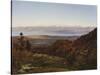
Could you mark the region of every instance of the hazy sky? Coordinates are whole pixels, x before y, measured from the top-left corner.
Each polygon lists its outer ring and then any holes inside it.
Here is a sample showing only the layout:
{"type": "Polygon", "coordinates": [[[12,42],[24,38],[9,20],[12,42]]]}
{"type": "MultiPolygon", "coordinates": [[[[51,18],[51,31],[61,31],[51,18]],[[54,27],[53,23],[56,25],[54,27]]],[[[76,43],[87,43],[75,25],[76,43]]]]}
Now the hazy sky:
{"type": "Polygon", "coordinates": [[[69,27],[74,26],[82,26],[82,27],[86,26],[90,27],[88,26],[95,26],[97,25],[96,20],[97,22],[97,7],[94,5],[81,5],[65,4],[49,3],[38,2],[18,1],[13,1],[12,4],[12,25],[13,27],[26,26],[71,26],[69,27]]]}

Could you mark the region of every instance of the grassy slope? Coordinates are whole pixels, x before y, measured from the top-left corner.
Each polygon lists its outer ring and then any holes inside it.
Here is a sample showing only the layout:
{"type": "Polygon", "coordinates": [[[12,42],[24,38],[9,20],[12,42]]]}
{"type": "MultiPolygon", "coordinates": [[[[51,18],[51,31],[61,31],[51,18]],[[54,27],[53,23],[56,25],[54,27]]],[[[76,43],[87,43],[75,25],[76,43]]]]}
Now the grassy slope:
{"type": "Polygon", "coordinates": [[[13,61],[11,62],[13,62],[12,66],[12,70],[14,70],[11,72],[16,73],[33,73],[48,72],[54,72],[61,71],[65,71],[70,70],[66,67],[68,66],[66,60],[66,59],[60,57],[47,55],[48,54],[39,54],[35,53],[35,54],[26,50],[24,51],[15,50],[13,49],[12,53],[13,51],[13,61]]]}

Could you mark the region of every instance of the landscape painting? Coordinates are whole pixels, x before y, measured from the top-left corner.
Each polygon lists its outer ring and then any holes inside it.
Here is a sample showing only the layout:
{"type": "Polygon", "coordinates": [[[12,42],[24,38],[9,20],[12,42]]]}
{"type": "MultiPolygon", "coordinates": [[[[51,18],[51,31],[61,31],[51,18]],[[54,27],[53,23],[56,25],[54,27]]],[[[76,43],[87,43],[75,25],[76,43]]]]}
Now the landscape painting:
{"type": "Polygon", "coordinates": [[[12,20],[11,27],[11,59],[12,57],[11,64],[11,73],[14,74],[31,74],[35,73],[60,72],[77,71],[82,70],[96,70],[97,68],[97,6],[95,5],[88,5],[59,3],[38,2],[28,1],[22,1],[12,0],[11,3],[12,20]]]}

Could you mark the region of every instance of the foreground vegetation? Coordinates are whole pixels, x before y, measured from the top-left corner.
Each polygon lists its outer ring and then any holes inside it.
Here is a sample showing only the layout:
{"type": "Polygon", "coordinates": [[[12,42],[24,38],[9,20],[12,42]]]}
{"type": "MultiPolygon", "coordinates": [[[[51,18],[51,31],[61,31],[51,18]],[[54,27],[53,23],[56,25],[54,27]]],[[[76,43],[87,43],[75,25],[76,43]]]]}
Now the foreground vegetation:
{"type": "Polygon", "coordinates": [[[39,72],[37,73],[42,72],[52,72],[65,71],[69,70],[68,67],[66,59],[61,57],[46,55],[48,54],[43,54],[33,53],[26,50],[25,51],[15,50],[13,52],[14,56],[13,54],[12,65],[12,71],[14,74],[19,73],[35,73],[39,72]]]}

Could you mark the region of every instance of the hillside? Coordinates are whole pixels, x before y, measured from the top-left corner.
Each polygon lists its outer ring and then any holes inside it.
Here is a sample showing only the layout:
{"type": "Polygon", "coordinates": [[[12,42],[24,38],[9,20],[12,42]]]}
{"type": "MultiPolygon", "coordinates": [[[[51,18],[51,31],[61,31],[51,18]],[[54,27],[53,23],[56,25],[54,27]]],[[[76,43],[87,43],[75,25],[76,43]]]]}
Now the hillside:
{"type": "Polygon", "coordinates": [[[82,46],[83,46],[87,47],[91,49],[92,48],[93,49],[94,47],[95,49],[97,45],[96,41],[97,43],[97,28],[95,28],[95,29],[87,34],[82,36],[76,40],[75,40],[73,45],[78,48],[82,48],[82,46]]]}
{"type": "Polygon", "coordinates": [[[83,35],[74,41],[64,40],[57,40],[52,46],[52,51],[54,55],[59,56],[66,58],[67,62],[70,62],[68,63],[74,66],[78,69],[92,69],[96,68],[97,62],[97,28],[94,29],[94,30],[85,35],[83,35]]]}
{"type": "Polygon", "coordinates": [[[81,36],[81,37],[74,41],[73,46],[75,49],[73,53],[74,57],[75,55],[75,61],[76,59],[75,65],[80,66],[79,69],[92,69],[96,68],[97,64],[97,28],[94,29],[94,30],[85,35],[81,36]]]}

